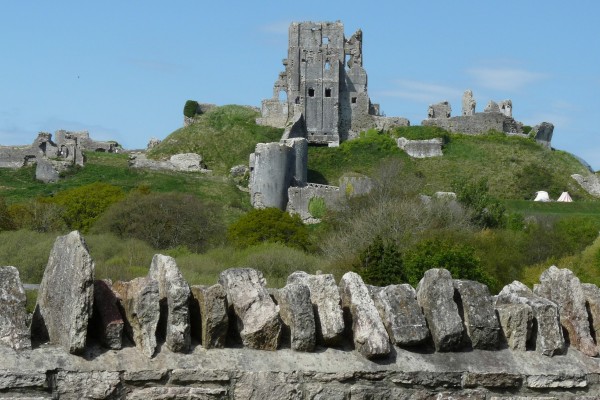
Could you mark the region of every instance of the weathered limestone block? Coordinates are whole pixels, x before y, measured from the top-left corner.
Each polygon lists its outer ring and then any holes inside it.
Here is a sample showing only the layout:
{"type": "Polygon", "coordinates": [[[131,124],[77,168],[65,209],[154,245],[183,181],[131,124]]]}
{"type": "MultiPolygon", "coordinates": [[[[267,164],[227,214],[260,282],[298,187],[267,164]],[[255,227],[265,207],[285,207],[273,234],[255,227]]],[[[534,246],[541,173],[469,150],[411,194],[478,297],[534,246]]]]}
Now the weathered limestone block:
{"type": "Polygon", "coordinates": [[[93,312],[93,297],[94,263],[90,256],[85,241],[78,231],[74,231],[66,235],[58,237],[55,242],[48,261],[38,293],[36,308],[33,318],[32,327],[34,331],[46,331],[49,339],[52,343],[59,344],[72,353],[79,353],[85,348],[87,336],[88,322],[93,312]]]}
{"type": "Polygon", "coordinates": [[[476,102],[473,96],[473,94],[471,90],[466,90],[463,95],[462,100],[462,115],[465,116],[470,116],[474,115],[476,106],[476,102]]]}
{"type": "Polygon", "coordinates": [[[20,279],[18,270],[12,266],[0,267],[0,345],[6,345],[11,347],[16,350],[31,349],[30,333],[27,321],[26,302],[26,296],[25,291],[20,279]]]}
{"type": "Polygon", "coordinates": [[[281,331],[281,323],[277,307],[271,298],[265,286],[266,282],[261,272],[248,268],[231,268],[220,273],[219,282],[224,288],[227,294],[227,301],[233,308],[238,319],[238,326],[240,330],[240,335],[245,346],[256,349],[269,350],[277,350],[281,331]]]}
{"type": "Polygon", "coordinates": [[[551,356],[564,353],[565,343],[561,327],[559,321],[558,310],[558,306],[551,301],[535,295],[527,286],[520,282],[515,281],[510,284],[505,286],[496,298],[496,304],[500,305],[505,304],[528,304],[532,309],[534,321],[537,325],[537,333],[535,339],[535,347],[537,352],[547,356],[551,356]]]}
{"type": "Polygon", "coordinates": [[[291,349],[297,351],[307,351],[309,352],[314,350],[316,338],[315,333],[315,319],[312,304],[310,300],[310,291],[307,285],[300,283],[288,283],[285,287],[277,291],[276,297],[280,311],[282,322],[290,328],[291,349]]]}
{"type": "Polygon", "coordinates": [[[534,138],[536,142],[548,148],[552,147],[551,146],[551,142],[553,134],[554,126],[552,123],[547,122],[543,122],[533,127],[530,133],[534,138]]]}
{"type": "Polygon", "coordinates": [[[380,315],[392,343],[399,346],[412,346],[417,345],[425,341],[429,336],[429,332],[424,315],[416,300],[416,292],[414,288],[408,284],[392,285],[383,288],[372,286],[368,286],[371,296],[380,315]]]}
{"type": "Polygon", "coordinates": [[[163,387],[150,387],[135,389],[131,394],[127,396],[127,400],[147,400],[151,399],[180,400],[218,400],[227,398],[227,389],[223,388],[203,387],[171,386],[165,386],[163,387]]]}
{"type": "Polygon", "coordinates": [[[527,347],[527,343],[530,338],[532,332],[533,314],[532,308],[526,304],[515,303],[513,304],[496,304],[496,310],[504,336],[510,350],[526,351],[527,347]]]}
{"type": "Polygon", "coordinates": [[[276,372],[257,371],[255,372],[247,372],[243,373],[233,386],[233,397],[237,400],[273,400],[277,399],[296,400],[300,400],[305,399],[301,384],[293,374],[288,374],[276,372]]]}
{"type": "Polygon", "coordinates": [[[467,280],[454,280],[454,288],[458,292],[460,299],[466,332],[474,349],[483,349],[492,350],[498,348],[500,341],[500,326],[494,308],[494,302],[490,294],[487,286],[478,282],[467,280]]]}
{"type": "Polygon", "coordinates": [[[140,277],[128,282],[117,281],[113,286],[113,289],[119,298],[120,304],[124,312],[127,321],[126,330],[130,338],[141,352],[148,357],[152,357],[156,349],[157,342],[156,337],[156,332],[160,316],[159,293],[159,286],[157,281],[149,277],[140,277]]]}
{"type": "Polygon", "coordinates": [[[161,311],[161,320],[160,324],[164,323],[165,326],[161,326],[158,332],[165,332],[165,341],[167,346],[171,351],[178,352],[188,352],[191,343],[189,310],[190,290],[189,286],[177,266],[174,258],[168,256],[157,254],[153,258],[149,272],[149,277],[158,282],[161,311]]]}
{"type": "Polygon", "coordinates": [[[118,398],[120,379],[119,372],[99,371],[82,372],[58,370],[56,377],[56,398],[71,400],[92,399],[105,399],[118,398]]]}
{"type": "Polygon", "coordinates": [[[348,272],[340,279],[340,289],[343,307],[348,309],[352,320],[352,327],[353,339],[355,347],[361,354],[367,358],[374,358],[388,355],[391,350],[389,339],[387,332],[375,305],[369,294],[368,289],[359,275],[353,272],[348,272]]]}
{"type": "Polygon", "coordinates": [[[428,109],[428,118],[449,118],[451,115],[451,107],[448,101],[442,102],[430,105],[428,109]]]}
{"type": "Polygon", "coordinates": [[[101,341],[104,345],[111,349],[120,349],[122,346],[122,337],[124,325],[124,321],[118,308],[118,300],[115,294],[112,290],[112,282],[105,280],[94,280],[94,308],[93,319],[98,325],[99,333],[101,341]]]}
{"type": "Polygon", "coordinates": [[[332,274],[312,275],[299,271],[291,274],[287,279],[287,283],[302,283],[308,286],[310,293],[310,298],[314,309],[317,339],[320,344],[333,345],[338,344],[341,340],[344,329],[344,322],[339,291],[332,274]]]}
{"type": "Polygon", "coordinates": [[[201,286],[192,286],[191,289],[193,301],[197,302],[200,321],[200,335],[202,346],[207,349],[225,347],[229,323],[227,297],[225,290],[220,284],[216,284],[209,287],[201,286]]]}
{"type": "Polygon", "coordinates": [[[586,283],[582,283],[582,286],[585,298],[586,303],[586,307],[588,311],[591,322],[590,324],[591,332],[592,337],[598,341],[600,333],[600,288],[594,284],[586,283]]]}
{"type": "Polygon", "coordinates": [[[600,174],[588,174],[587,176],[583,176],[579,174],[574,174],[570,176],[577,181],[580,186],[590,194],[595,197],[600,197],[600,174]]]}
{"type": "Polygon", "coordinates": [[[417,301],[423,311],[428,324],[435,347],[437,351],[449,351],[460,347],[462,343],[463,329],[463,324],[459,314],[457,305],[454,301],[454,286],[450,272],[444,269],[431,269],[426,271],[417,288],[417,301]]]}
{"type": "Polygon", "coordinates": [[[410,156],[414,158],[426,158],[443,156],[442,147],[444,141],[440,138],[436,138],[425,140],[409,140],[403,137],[397,139],[397,143],[398,147],[406,152],[410,156]]]}
{"type": "Polygon", "coordinates": [[[491,112],[496,113],[500,113],[501,111],[499,105],[494,101],[490,100],[486,106],[484,110],[485,113],[489,113],[491,112]]]}
{"type": "Polygon", "coordinates": [[[555,266],[552,266],[540,275],[540,284],[534,285],[534,293],[539,296],[543,297],[557,304],[561,324],[568,334],[568,339],[571,345],[578,349],[583,353],[589,356],[594,357],[598,355],[598,351],[594,342],[591,336],[588,315],[586,308],[586,300],[580,280],[569,269],[559,269],[555,266]]]}

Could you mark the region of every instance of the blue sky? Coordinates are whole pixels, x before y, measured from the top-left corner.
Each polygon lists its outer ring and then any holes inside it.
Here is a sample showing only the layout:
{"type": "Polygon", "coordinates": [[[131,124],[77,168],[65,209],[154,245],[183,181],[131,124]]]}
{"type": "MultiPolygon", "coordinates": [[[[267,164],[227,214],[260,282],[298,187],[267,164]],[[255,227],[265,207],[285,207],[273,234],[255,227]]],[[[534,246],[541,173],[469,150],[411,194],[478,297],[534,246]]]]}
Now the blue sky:
{"type": "Polygon", "coordinates": [[[428,104],[449,100],[455,116],[460,114],[462,91],[472,89],[480,112],[490,100],[513,99],[513,117],[531,126],[546,120],[555,124],[553,147],[574,153],[588,161],[596,171],[600,169],[600,129],[596,119],[600,114],[600,2],[589,0],[575,2],[506,0],[501,2],[434,1],[271,1],[253,2],[236,0],[224,2],[157,1],[49,2],[35,1],[3,2],[0,18],[0,145],[30,144],[39,131],[88,130],[96,140],[117,140],[127,148],[143,148],[151,137],[163,138],[182,125],[182,108],[187,99],[219,104],[246,104],[259,106],[261,99],[271,96],[273,83],[282,69],[281,60],[287,56],[287,27],[291,21],[343,21],[347,38],[359,28],[363,30],[364,67],[369,75],[369,95],[388,116],[404,116],[417,126],[426,117],[428,104]]]}

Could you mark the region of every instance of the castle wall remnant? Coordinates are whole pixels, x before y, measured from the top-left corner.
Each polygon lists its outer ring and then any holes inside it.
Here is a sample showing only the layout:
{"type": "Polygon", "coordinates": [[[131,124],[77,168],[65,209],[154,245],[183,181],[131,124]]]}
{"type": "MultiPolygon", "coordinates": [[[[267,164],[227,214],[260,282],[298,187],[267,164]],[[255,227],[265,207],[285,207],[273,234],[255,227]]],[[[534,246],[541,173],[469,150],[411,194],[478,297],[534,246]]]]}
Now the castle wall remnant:
{"type": "Polygon", "coordinates": [[[590,331],[600,319],[600,287],[582,283],[569,270],[552,267],[545,271],[533,291],[518,281],[508,284],[498,296],[491,296],[485,284],[453,278],[446,269],[427,270],[416,290],[407,285],[369,286],[354,272],[345,273],[337,285],[332,274],[292,273],[285,288],[267,290],[262,272],[246,268],[223,270],[216,286],[189,288],[173,259],[159,255],[154,257],[169,263],[160,274],[151,273],[128,282],[94,281],[94,264],[78,231],[56,239],[43,280],[43,324],[51,334],[43,337],[42,329],[28,332],[23,320],[25,305],[23,289],[15,267],[1,267],[0,295],[0,398],[73,399],[321,399],[475,399],[479,400],[540,399],[592,400],[600,397],[600,365],[597,360],[597,337],[590,331]],[[123,320],[127,328],[116,333],[122,335],[123,345],[104,349],[99,324],[102,299],[91,295],[99,284],[118,303],[112,320],[123,320]],[[185,347],[172,346],[179,332],[187,332],[201,342],[184,339],[185,347]],[[80,318],[76,304],[83,301],[90,318],[80,318]],[[60,276],[69,277],[69,287],[60,284],[60,276]],[[58,304],[44,300],[54,298],[68,301],[58,304]]]}
{"type": "Polygon", "coordinates": [[[443,140],[440,138],[436,138],[425,140],[410,140],[403,137],[397,139],[398,147],[406,152],[410,156],[414,158],[425,158],[441,156],[443,155],[442,150],[443,140]]]}
{"type": "Polygon", "coordinates": [[[453,117],[450,117],[450,105],[444,102],[429,106],[427,119],[422,121],[422,126],[437,126],[452,132],[470,134],[480,134],[488,131],[493,130],[510,134],[523,134],[522,124],[512,118],[512,100],[505,100],[499,103],[492,101],[488,103],[483,112],[475,112],[476,103],[471,90],[464,91],[462,102],[462,115],[453,117]]]}
{"type": "Polygon", "coordinates": [[[304,120],[304,130],[283,138],[304,137],[309,143],[336,145],[341,141],[356,137],[359,132],[381,125],[408,126],[410,122],[402,117],[383,122],[379,112],[379,105],[370,103],[367,88],[367,74],[363,66],[362,43],[362,33],[360,29],[347,40],[344,36],[344,28],[342,22],[302,22],[290,24],[289,35],[288,57],[282,61],[285,69],[279,76],[274,85],[272,98],[263,100],[261,114],[256,123],[283,128],[297,120],[301,114],[304,120]]]}

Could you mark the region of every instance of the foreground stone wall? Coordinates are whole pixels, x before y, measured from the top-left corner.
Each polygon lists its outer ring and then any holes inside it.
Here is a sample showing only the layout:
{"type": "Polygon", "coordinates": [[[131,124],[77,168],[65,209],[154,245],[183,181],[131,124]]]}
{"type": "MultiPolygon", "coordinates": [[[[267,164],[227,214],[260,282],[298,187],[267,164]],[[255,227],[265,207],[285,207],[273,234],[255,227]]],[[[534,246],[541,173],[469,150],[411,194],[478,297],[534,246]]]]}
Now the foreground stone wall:
{"type": "Polygon", "coordinates": [[[382,288],[365,285],[359,275],[348,271],[337,285],[332,275],[310,275],[299,271],[291,275],[284,289],[268,289],[261,272],[243,267],[221,272],[218,283],[209,287],[191,286],[185,282],[173,258],[155,255],[148,276],[126,282],[94,281],[94,267],[84,240],[77,231],[57,239],[40,290],[41,326],[30,332],[23,325],[23,297],[17,269],[9,267],[0,268],[0,318],[7,327],[0,345],[0,398],[57,399],[486,399],[600,399],[600,361],[597,357],[596,327],[600,318],[600,289],[594,285],[581,283],[570,270],[549,267],[533,290],[516,281],[504,288],[498,296],[491,296],[486,286],[477,282],[453,279],[446,269],[427,270],[416,290],[408,285],[393,285],[382,288]],[[22,340],[24,336],[32,336],[32,348],[22,340]],[[62,299],[53,309],[53,298],[62,299]],[[103,336],[110,331],[110,340],[103,336]]]}

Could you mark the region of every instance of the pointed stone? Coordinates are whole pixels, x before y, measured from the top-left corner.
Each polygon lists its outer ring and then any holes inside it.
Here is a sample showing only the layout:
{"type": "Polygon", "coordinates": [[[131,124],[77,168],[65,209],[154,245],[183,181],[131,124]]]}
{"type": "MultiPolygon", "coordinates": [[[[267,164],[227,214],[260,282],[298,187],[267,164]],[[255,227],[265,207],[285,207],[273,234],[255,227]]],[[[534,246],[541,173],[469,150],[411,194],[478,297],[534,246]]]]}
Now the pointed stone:
{"type": "Polygon", "coordinates": [[[399,285],[390,285],[382,288],[373,286],[368,286],[371,295],[382,319],[392,343],[399,346],[413,346],[422,343],[429,338],[429,332],[425,318],[423,313],[417,302],[415,289],[408,284],[403,284],[399,285]]]}
{"type": "Polygon", "coordinates": [[[423,311],[428,324],[435,347],[437,351],[450,351],[461,347],[463,335],[463,323],[460,317],[457,305],[454,301],[454,285],[450,272],[444,269],[431,269],[426,271],[417,288],[417,300],[423,311]]]}
{"type": "Polygon", "coordinates": [[[543,297],[557,304],[561,324],[567,332],[570,344],[588,356],[594,357],[598,355],[598,351],[594,342],[591,336],[588,314],[586,308],[586,300],[580,280],[568,269],[560,269],[555,266],[552,266],[540,275],[540,284],[534,286],[534,293],[539,296],[543,297]]]}
{"type": "Polygon", "coordinates": [[[523,351],[527,351],[527,343],[529,340],[532,332],[533,316],[532,308],[526,304],[515,303],[511,304],[496,304],[496,309],[501,327],[509,349],[514,350],[523,351]]]}
{"type": "Polygon", "coordinates": [[[478,282],[467,280],[454,280],[454,287],[459,295],[464,323],[469,340],[473,349],[481,349],[490,350],[497,349],[500,343],[500,326],[495,311],[493,299],[490,294],[487,286],[478,282]]]}
{"type": "Polygon", "coordinates": [[[301,283],[288,283],[284,288],[277,290],[275,295],[280,311],[280,315],[283,322],[290,330],[290,346],[292,350],[309,352],[314,350],[316,338],[315,335],[315,321],[313,309],[310,299],[310,292],[309,287],[301,283]]]}
{"type": "Polygon", "coordinates": [[[287,283],[302,283],[308,286],[310,293],[310,299],[313,306],[317,339],[317,343],[328,345],[335,345],[340,343],[345,328],[340,296],[338,287],[332,274],[311,275],[301,271],[291,273],[287,280],[287,283]]]}
{"type": "Polygon", "coordinates": [[[386,356],[390,353],[391,348],[388,334],[373,301],[370,296],[368,289],[359,275],[353,272],[348,272],[340,279],[340,289],[343,307],[348,310],[352,320],[352,334],[355,347],[361,354],[367,358],[373,358],[386,356]]]}
{"type": "Polygon", "coordinates": [[[120,349],[122,346],[122,337],[124,326],[124,321],[118,307],[118,300],[111,287],[113,282],[107,280],[94,280],[94,306],[93,321],[96,322],[102,344],[111,349],[120,349]]]}
{"type": "Polygon", "coordinates": [[[505,286],[496,298],[496,305],[511,304],[526,304],[530,306],[533,313],[534,323],[537,327],[536,332],[535,343],[536,351],[547,356],[551,356],[564,353],[565,347],[565,343],[559,320],[558,307],[554,302],[536,295],[526,286],[522,282],[515,281],[510,284],[505,286]]]}
{"type": "Polygon", "coordinates": [[[197,308],[197,315],[193,315],[192,321],[197,319],[198,323],[196,329],[200,331],[193,332],[194,336],[200,338],[203,347],[207,349],[216,348],[224,348],[226,344],[227,335],[229,324],[227,297],[224,289],[220,284],[216,284],[209,287],[203,286],[191,286],[192,300],[197,308]]]}
{"type": "Polygon", "coordinates": [[[219,282],[226,291],[228,304],[232,306],[238,319],[238,326],[243,345],[254,349],[269,350],[276,350],[278,346],[281,332],[281,322],[277,307],[267,291],[265,280],[261,272],[248,268],[231,268],[220,273],[219,282]]]}
{"type": "Polygon", "coordinates": [[[157,281],[148,277],[140,277],[127,282],[118,281],[112,286],[119,299],[120,305],[124,312],[126,320],[126,332],[130,338],[141,352],[148,357],[153,357],[157,345],[156,332],[160,316],[159,293],[159,289],[157,281]]]}
{"type": "Polygon", "coordinates": [[[24,288],[20,280],[19,273],[15,267],[10,266],[0,267],[0,345],[7,345],[16,350],[31,349],[30,333],[27,321],[26,302],[26,296],[24,288]]]}
{"type": "Polygon", "coordinates": [[[93,309],[93,295],[94,265],[84,240],[78,231],[74,231],[66,235],[58,237],[55,242],[38,292],[38,297],[32,323],[32,331],[46,331],[50,342],[60,345],[73,354],[82,352],[86,346],[88,325],[93,309]]]}
{"type": "Polygon", "coordinates": [[[190,328],[189,303],[191,294],[189,286],[177,266],[174,258],[168,256],[157,254],[153,258],[149,272],[149,277],[157,281],[158,283],[161,308],[161,326],[159,330],[165,337],[166,346],[173,352],[185,352],[189,351],[191,343],[190,328]]]}

